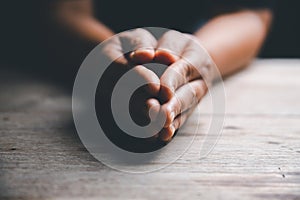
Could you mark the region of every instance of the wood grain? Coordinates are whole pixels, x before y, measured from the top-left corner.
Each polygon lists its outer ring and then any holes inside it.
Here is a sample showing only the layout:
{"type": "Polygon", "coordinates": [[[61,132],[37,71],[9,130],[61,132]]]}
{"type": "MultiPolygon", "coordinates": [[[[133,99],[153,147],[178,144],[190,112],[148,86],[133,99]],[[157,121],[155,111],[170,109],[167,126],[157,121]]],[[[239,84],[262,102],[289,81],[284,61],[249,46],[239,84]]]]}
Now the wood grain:
{"type": "MultiPolygon", "coordinates": [[[[222,135],[214,149],[205,159],[199,159],[199,150],[204,135],[199,134],[190,148],[181,158],[171,165],[159,171],[141,174],[129,174],[110,169],[92,157],[82,145],[73,126],[70,103],[71,99],[70,94],[60,87],[33,77],[23,73],[4,70],[0,73],[1,82],[0,107],[0,199],[186,199],[300,199],[300,77],[300,60],[257,60],[245,70],[225,80],[226,98],[226,117],[222,135]]],[[[199,107],[201,127],[200,132],[208,129],[211,111],[209,104],[209,98],[205,98],[199,107]]],[[[194,135],[188,133],[194,131],[197,121],[195,113],[184,129],[187,133],[184,137],[188,139],[194,135]]]]}

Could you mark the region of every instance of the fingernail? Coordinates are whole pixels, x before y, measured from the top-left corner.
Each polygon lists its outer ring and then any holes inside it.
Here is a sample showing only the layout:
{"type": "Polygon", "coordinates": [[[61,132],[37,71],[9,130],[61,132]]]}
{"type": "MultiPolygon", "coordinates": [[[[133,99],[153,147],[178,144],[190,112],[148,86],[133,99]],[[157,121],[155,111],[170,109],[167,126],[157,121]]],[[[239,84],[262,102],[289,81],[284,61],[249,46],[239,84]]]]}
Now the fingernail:
{"type": "Polygon", "coordinates": [[[172,133],[171,136],[172,138],[174,134],[176,129],[175,128],[173,124],[170,125],[171,133],[172,133]]]}
{"type": "Polygon", "coordinates": [[[150,53],[154,53],[154,49],[144,48],[145,49],[140,49],[136,50],[137,53],[141,53],[142,51],[142,53],[146,52],[150,53]]]}
{"type": "Polygon", "coordinates": [[[170,134],[168,138],[165,138],[166,143],[167,142],[171,141],[172,137],[173,137],[175,132],[175,128],[173,124],[172,123],[169,127],[171,131],[171,136],[170,134]]]}
{"type": "Polygon", "coordinates": [[[130,56],[131,58],[134,57],[135,53],[135,51],[134,51],[130,53],[130,56]]]}
{"type": "Polygon", "coordinates": [[[170,129],[171,134],[167,133],[169,132],[163,132],[166,134],[161,134],[160,137],[161,140],[165,142],[169,142],[172,138],[175,132],[175,128],[172,123],[168,128],[170,129]]]}
{"type": "Polygon", "coordinates": [[[164,128],[170,127],[170,126],[175,118],[176,116],[175,112],[173,111],[172,111],[169,116],[169,120],[168,117],[168,115],[166,120],[165,123],[164,127],[166,127],[164,128]]]}
{"type": "Polygon", "coordinates": [[[138,49],[133,52],[131,53],[138,54],[143,54],[144,56],[145,53],[152,54],[150,55],[154,54],[154,50],[152,49],[138,49]]]}

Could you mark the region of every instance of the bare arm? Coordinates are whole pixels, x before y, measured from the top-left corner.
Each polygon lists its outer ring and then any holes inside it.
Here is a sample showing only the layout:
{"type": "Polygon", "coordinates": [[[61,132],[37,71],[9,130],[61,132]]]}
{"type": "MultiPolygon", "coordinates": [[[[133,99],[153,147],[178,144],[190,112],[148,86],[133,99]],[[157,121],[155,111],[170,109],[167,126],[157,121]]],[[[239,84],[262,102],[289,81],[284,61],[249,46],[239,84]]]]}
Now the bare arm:
{"type": "Polygon", "coordinates": [[[75,34],[84,40],[97,44],[110,37],[113,35],[113,31],[96,19],[95,19],[93,15],[92,0],[78,0],[66,1],[62,0],[56,2],[54,6],[54,15],[53,15],[55,22],[75,34]]]}
{"type": "MultiPolygon", "coordinates": [[[[272,13],[268,10],[245,10],[227,14],[219,15],[210,20],[207,24],[195,33],[196,36],[208,51],[219,68],[222,75],[227,75],[247,65],[257,54],[267,34],[272,18],[272,13]]],[[[97,44],[110,37],[114,34],[112,30],[93,17],[92,0],[74,0],[72,1],[58,1],[55,5],[54,20],[67,30],[78,36],[84,41],[92,42],[93,44],[97,44]]]]}
{"type": "Polygon", "coordinates": [[[247,65],[257,54],[267,34],[272,18],[272,13],[268,10],[244,10],[238,12],[220,15],[211,20],[203,27],[194,34],[201,42],[208,51],[219,68],[221,75],[227,75],[247,65]]]}

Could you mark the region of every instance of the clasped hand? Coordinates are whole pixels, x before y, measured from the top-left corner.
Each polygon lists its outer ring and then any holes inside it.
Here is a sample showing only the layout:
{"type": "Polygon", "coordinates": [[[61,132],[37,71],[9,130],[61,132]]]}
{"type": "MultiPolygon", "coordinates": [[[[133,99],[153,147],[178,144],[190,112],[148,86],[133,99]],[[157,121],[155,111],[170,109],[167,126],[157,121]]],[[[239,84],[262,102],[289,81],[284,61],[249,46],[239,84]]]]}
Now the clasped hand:
{"type": "Polygon", "coordinates": [[[205,50],[199,43],[197,38],[189,34],[185,34],[175,31],[167,31],[157,40],[151,33],[144,29],[137,29],[129,31],[123,32],[117,35],[111,40],[105,43],[103,50],[103,54],[118,66],[116,70],[123,70],[129,68],[133,68],[136,74],[150,83],[141,88],[139,92],[135,94],[135,97],[130,108],[131,116],[135,122],[142,124],[150,119],[149,112],[151,110],[151,116],[161,114],[165,116],[165,122],[164,127],[154,137],[164,141],[170,141],[176,130],[182,126],[188,117],[193,111],[199,102],[206,93],[213,78],[213,61],[205,50]],[[143,66],[147,63],[154,63],[166,64],[167,68],[159,78],[152,70],[143,66]]]}

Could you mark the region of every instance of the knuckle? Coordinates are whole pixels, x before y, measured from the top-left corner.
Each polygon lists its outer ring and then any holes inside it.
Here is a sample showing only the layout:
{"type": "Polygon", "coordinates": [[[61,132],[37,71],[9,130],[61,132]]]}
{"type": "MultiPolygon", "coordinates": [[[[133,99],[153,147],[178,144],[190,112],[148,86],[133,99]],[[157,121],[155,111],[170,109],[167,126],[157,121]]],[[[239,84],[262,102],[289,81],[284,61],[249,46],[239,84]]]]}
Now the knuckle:
{"type": "Polygon", "coordinates": [[[187,63],[184,67],[184,74],[186,79],[189,80],[191,79],[194,73],[194,69],[193,65],[192,65],[189,63],[187,63]]]}
{"type": "Polygon", "coordinates": [[[146,30],[142,28],[137,28],[133,30],[134,33],[139,34],[148,34],[150,33],[146,30]]]}
{"type": "Polygon", "coordinates": [[[181,113],[181,108],[184,108],[185,106],[185,100],[182,98],[177,98],[177,106],[178,104],[177,108],[179,109],[178,112],[179,113],[181,113]]]}
{"type": "Polygon", "coordinates": [[[181,35],[181,33],[177,31],[173,30],[170,30],[166,32],[163,36],[164,37],[174,37],[180,35],[181,35]]]}
{"type": "Polygon", "coordinates": [[[179,127],[183,125],[184,120],[182,115],[181,114],[178,118],[178,122],[177,122],[176,126],[179,127]]]}
{"type": "Polygon", "coordinates": [[[199,102],[203,96],[207,91],[206,84],[202,81],[194,83],[194,87],[191,87],[194,89],[192,90],[194,101],[195,103],[199,103],[199,102]]]}
{"type": "Polygon", "coordinates": [[[192,95],[191,99],[192,97],[191,104],[192,106],[193,104],[198,103],[198,102],[200,99],[200,92],[201,94],[200,89],[201,91],[200,87],[196,87],[198,86],[194,87],[191,87],[191,97],[192,95]]]}
{"type": "Polygon", "coordinates": [[[175,66],[174,71],[179,75],[178,80],[184,84],[188,82],[192,72],[191,70],[192,70],[189,64],[183,60],[181,61],[176,63],[176,68],[175,66]]]}
{"type": "Polygon", "coordinates": [[[145,29],[141,28],[138,28],[134,30],[133,39],[132,37],[133,43],[137,49],[144,48],[153,48],[155,47],[157,43],[156,40],[150,32],[145,29]]]}

